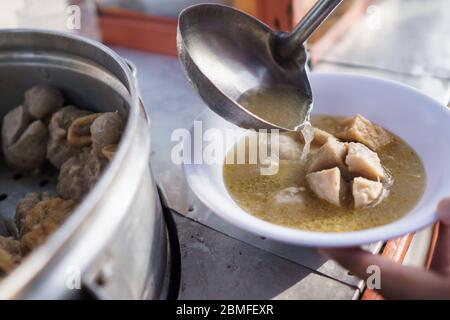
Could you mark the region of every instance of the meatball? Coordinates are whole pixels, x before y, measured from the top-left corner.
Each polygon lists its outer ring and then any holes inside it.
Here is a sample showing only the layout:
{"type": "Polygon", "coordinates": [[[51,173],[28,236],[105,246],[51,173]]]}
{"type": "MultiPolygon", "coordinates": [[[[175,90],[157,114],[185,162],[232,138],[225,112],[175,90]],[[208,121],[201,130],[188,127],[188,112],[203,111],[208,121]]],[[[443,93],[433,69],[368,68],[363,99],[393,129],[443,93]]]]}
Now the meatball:
{"type": "Polygon", "coordinates": [[[65,200],[59,197],[41,201],[35,205],[25,217],[21,230],[21,239],[23,246],[26,251],[30,251],[42,244],[47,238],[53,232],[61,225],[74,209],[76,205],[74,201],[70,200],[65,200]]]}
{"type": "Polygon", "coordinates": [[[348,148],[348,144],[340,142],[334,139],[330,139],[327,143],[323,144],[318,150],[318,151],[311,156],[308,167],[308,173],[328,169],[335,167],[339,168],[342,174],[346,175],[348,170],[344,162],[347,154],[348,148]]]}
{"type": "Polygon", "coordinates": [[[70,145],[67,140],[67,136],[68,130],[74,120],[91,114],[91,112],[84,110],[80,110],[73,106],[67,106],[52,115],[49,126],[50,139],[47,146],[47,157],[52,164],[58,169],[70,158],[78,154],[83,149],[80,147],[70,145]]]}
{"type": "Polygon", "coordinates": [[[377,153],[371,150],[363,144],[359,143],[355,143],[351,142],[348,146],[348,153],[346,157],[345,162],[350,172],[356,175],[359,175],[370,180],[379,181],[386,181],[388,177],[381,163],[381,161],[377,153]]]}
{"type": "Polygon", "coordinates": [[[118,143],[121,137],[122,133],[124,129],[125,123],[124,119],[120,116],[118,112],[109,112],[101,115],[93,122],[90,129],[91,133],[93,147],[98,156],[103,156],[102,149],[109,145],[113,145],[118,143]]]}
{"type": "Polygon", "coordinates": [[[42,166],[46,160],[46,151],[48,139],[49,136],[47,126],[40,120],[36,120],[29,125],[29,126],[15,143],[9,146],[5,145],[3,146],[6,162],[11,166],[19,169],[30,170],[36,169],[42,166]]]}
{"type": "Polygon", "coordinates": [[[43,119],[49,116],[58,110],[63,107],[64,101],[63,97],[60,91],[54,87],[46,86],[35,86],[25,92],[24,99],[24,105],[30,115],[36,119],[43,119]]]}
{"type": "Polygon", "coordinates": [[[2,142],[4,146],[9,146],[18,140],[18,139],[32,121],[32,117],[28,114],[23,106],[18,107],[11,110],[4,116],[2,124],[2,142]]]}
{"type": "Polygon", "coordinates": [[[23,106],[20,106],[7,113],[3,120],[2,127],[2,146],[5,159],[8,165],[21,170],[33,170],[39,168],[45,161],[47,144],[49,135],[47,126],[40,120],[34,120],[23,106]]]}
{"type": "Polygon", "coordinates": [[[335,168],[320,171],[318,172],[309,173],[306,177],[309,186],[311,190],[315,193],[317,197],[326,201],[336,206],[341,206],[343,200],[345,195],[346,189],[346,183],[342,177],[340,171],[338,167],[333,167],[335,168]]]}
{"type": "Polygon", "coordinates": [[[66,161],[61,167],[57,187],[58,192],[64,199],[72,199],[76,201],[81,201],[88,192],[95,184],[98,180],[103,170],[106,166],[108,162],[104,157],[100,157],[90,148],[85,148],[82,152],[66,161]]]}
{"type": "Polygon", "coordinates": [[[383,193],[383,184],[378,181],[373,181],[366,179],[362,177],[355,177],[352,183],[352,193],[354,201],[354,206],[356,209],[365,208],[370,206],[375,203],[380,198],[383,193]]]}

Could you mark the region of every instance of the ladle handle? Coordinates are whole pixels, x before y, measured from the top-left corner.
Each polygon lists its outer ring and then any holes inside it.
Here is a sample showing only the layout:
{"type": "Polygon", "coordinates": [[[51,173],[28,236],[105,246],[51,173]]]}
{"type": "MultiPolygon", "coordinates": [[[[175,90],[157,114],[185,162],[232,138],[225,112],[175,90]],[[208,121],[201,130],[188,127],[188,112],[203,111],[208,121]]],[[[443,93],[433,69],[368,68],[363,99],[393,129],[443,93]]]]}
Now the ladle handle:
{"type": "Polygon", "coordinates": [[[299,53],[299,50],[303,50],[303,44],[332,12],[338,7],[342,0],[318,0],[301,21],[297,25],[292,32],[285,35],[282,42],[279,53],[281,57],[286,59],[293,57],[299,53]]]}

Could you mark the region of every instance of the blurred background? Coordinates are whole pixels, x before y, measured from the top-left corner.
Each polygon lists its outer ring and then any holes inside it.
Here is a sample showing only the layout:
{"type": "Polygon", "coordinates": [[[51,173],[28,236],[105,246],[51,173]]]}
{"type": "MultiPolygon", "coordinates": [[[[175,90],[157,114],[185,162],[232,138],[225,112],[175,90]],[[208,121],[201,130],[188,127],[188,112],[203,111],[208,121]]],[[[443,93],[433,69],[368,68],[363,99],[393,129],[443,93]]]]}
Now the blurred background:
{"type": "MultiPolygon", "coordinates": [[[[213,3],[229,5],[233,5],[234,0],[212,0],[208,1],[184,0],[171,0],[167,1],[155,0],[98,0],[99,7],[117,7],[144,12],[150,14],[159,16],[172,17],[176,17],[182,9],[188,6],[201,3],[213,3]]],[[[245,2],[250,3],[254,1],[250,0],[236,1],[239,2],[245,2]]]]}
{"type": "MultiPolygon", "coordinates": [[[[78,33],[98,40],[102,40],[108,44],[121,46],[172,55],[176,54],[175,38],[176,34],[176,18],[183,8],[194,4],[205,3],[217,3],[235,7],[261,19],[275,29],[284,30],[290,30],[301,18],[315,2],[315,0],[199,0],[64,0],[18,0],[12,1],[0,0],[0,28],[9,28],[20,27],[46,29],[52,29],[78,33]],[[77,29],[68,28],[68,21],[76,13],[73,8],[74,4],[80,10],[81,28],[77,29]]],[[[318,42],[333,26],[337,26],[329,38],[334,40],[342,34],[355,18],[366,12],[373,0],[345,0],[341,6],[310,40],[311,45],[318,42]]]]}

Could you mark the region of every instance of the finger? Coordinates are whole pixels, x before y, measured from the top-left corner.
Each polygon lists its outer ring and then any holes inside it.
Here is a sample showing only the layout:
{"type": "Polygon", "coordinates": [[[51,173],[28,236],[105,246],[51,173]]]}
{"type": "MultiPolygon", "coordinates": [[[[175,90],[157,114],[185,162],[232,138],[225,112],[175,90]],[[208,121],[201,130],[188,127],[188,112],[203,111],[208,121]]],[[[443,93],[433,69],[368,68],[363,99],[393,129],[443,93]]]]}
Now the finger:
{"type": "Polygon", "coordinates": [[[360,278],[364,280],[373,275],[372,269],[368,269],[369,266],[377,266],[380,270],[380,277],[381,283],[379,292],[387,299],[440,299],[445,298],[450,299],[450,284],[449,280],[445,280],[439,275],[432,273],[428,273],[421,269],[408,267],[403,266],[378,255],[373,255],[360,249],[355,249],[333,250],[319,250],[324,255],[335,260],[344,267],[360,278]]]}
{"type": "Polygon", "coordinates": [[[437,209],[439,221],[440,221],[438,237],[430,269],[437,272],[441,274],[450,274],[450,198],[446,198],[440,202],[437,209]]]}

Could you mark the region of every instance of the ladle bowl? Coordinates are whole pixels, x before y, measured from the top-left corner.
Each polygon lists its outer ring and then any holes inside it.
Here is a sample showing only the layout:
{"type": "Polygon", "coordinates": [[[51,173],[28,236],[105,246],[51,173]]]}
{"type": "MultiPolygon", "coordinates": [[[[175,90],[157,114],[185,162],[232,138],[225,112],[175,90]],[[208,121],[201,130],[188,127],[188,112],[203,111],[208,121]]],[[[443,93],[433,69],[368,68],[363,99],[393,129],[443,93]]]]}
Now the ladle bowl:
{"type": "Polygon", "coordinates": [[[320,24],[337,6],[342,0],[320,0],[290,34],[273,30],[268,26],[255,18],[240,11],[227,6],[206,4],[189,7],[180,14],[178,27],[177,42],[180,59],[189,80],[209,107],[215,112],[227,120],[243,128],[294,130],[279,123],[272,123],[243,107],[238,101],[246,92],[263,88],[276,88],[280,86],[292,88],[296,100],[308,101],[303,110],[299,110],[300,122],[305,120],[311,111],[313,98],[307,72],[307,53],[304,47],[304,42],[320,24]]]}

